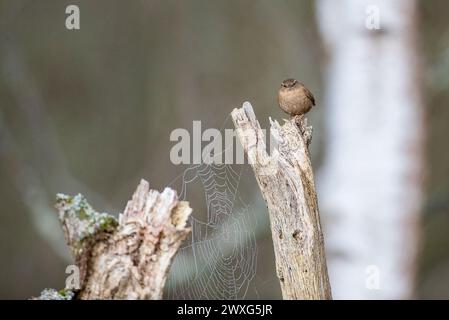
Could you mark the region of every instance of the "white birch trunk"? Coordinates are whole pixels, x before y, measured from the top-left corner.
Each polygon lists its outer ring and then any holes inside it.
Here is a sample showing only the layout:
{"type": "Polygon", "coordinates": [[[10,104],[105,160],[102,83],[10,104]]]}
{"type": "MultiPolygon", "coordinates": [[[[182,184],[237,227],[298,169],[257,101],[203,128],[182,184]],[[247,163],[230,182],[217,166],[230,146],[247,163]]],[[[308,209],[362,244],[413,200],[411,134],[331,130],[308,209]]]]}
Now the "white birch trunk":
{"type": "Polygon", "coordinates": [[[323,213],[330,279],[334,298],[369,299],[392,299],[411,298],[413,291],[417,248],[419,215],[422,202],[423,114],[418,73],[419,67],[415,36],[416,32],[416,0],[340,0],[321,0],[317,2],[318,24],[328,52],[329,59],[325,76],[327,88],[326,99],[322,105],[325,109],[327,136],[326,154],[322,171],[318,175],[318,185],[320,208],[323,213]],[[376,27],[376,14],[379,18],[380,31],[369,27],[376,27]]]}

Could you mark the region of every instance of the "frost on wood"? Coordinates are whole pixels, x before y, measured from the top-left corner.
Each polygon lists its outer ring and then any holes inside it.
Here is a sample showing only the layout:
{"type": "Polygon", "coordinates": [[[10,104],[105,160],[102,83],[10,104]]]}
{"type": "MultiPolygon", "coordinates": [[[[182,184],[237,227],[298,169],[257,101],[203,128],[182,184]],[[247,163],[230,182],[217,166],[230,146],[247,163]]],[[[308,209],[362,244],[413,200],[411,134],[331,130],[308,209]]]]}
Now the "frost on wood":
{"type": "MultiPolygon", "coordinates": [[[[118,220],[108,214],[95,212],[81,194],[74,197],[63,195],[57,195],[57,207],[67,242],[80,270],[80,281],[81,287],[75,298],[82,299],[161,299],[165,282],[172,260],[181,244],[191,230],[186,225],[187,220],[192,211],[187,202],[178,200],[177,193],[168,187],[161,193],[154,190],[150,190],[148,182],[142,180],[137,189],[118,220]]],[[[41,299],[60,295],[58,292],[46,289],[41,295],[41,299]]]]}
{"type": "Polygon", "coordinates": [[[251,105],[246,101],[242,108],[232,110],[232,116],[239,138],[254,172],[263,196],[267,204],[269,213],[276,261],[276,268],[284,299],[332,299],[324,250],[324,242],[320,222],[312,168],[308,148],[311,138],[311,127],[307,127],[307,122],[305,116],[299,116],[287,121],[282,126],[277,122],[270,119],[271,127],[271,133],[277,145],[270,156],[266,151],[265,138],[251,105]]]}

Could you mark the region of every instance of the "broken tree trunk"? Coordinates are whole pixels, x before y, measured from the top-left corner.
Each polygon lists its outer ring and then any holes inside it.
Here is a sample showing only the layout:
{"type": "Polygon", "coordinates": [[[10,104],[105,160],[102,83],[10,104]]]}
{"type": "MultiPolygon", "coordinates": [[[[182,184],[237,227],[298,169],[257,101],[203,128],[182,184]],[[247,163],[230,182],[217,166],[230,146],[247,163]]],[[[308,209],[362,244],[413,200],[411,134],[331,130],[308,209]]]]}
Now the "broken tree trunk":
{"type": "MultiPolygon", "coordinates": [[[[173,259],[182,242],[190,232],[190,228],[185,227],[187,220],[192,211],[187,202],[178,200],[177,193],[168,187],[161,193],[154,190],[150,190],[148,182],[142,180],[118,221],[111,215],[95,212],[81,194],[74,197],[63,195],[57,195],[57,207],[66,239],[79,270],[80,285],[76,293],[76,299],[161,299],[166,278],[173,259]]],[[[74,295],[71,290],[58,291],[46,289],[38,299],[72,299],[74,295]]]]}
{"type": "Polygon", "coordinates": [[[284,299],[332,299],[326,264],[323,235],[321,228],[313,174],[308,148],[311,138],[311,127],[307,126],[306,117],[297,117],[289,120],[281,127],[277,121],[270,120],[272,137],[277,145],[271,155],[267,154],[264,135],[250,103],[245,102],[242,108],[233,110],[231,114],[241,143],[247,155],[249,162],[253,169],[260,188],[268,207],[276,261],[276,268],[284,299]]]}

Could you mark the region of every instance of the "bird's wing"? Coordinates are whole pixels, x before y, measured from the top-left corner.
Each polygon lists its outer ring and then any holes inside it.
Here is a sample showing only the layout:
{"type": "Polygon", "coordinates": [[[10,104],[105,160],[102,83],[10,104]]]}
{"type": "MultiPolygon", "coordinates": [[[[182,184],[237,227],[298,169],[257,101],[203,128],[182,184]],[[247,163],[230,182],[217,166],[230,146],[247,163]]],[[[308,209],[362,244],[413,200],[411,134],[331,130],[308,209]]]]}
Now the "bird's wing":
{"type": "Polygon", "coordinates": [[[313,106],[315,106],[315,99],[312,93],[304,86],[304,88],[303,86],[304,92],[307,98],[311,100],[313,106]]]}

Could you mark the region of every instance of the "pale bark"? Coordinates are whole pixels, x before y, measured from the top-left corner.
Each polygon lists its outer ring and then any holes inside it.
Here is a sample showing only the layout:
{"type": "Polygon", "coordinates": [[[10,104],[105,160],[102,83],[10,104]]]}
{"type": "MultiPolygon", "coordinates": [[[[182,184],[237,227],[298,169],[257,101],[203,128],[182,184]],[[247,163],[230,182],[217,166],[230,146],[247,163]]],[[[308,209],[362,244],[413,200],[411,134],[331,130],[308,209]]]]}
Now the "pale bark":
{"type": "Polygon", "coordinates": [[[282,126],[270,119],[271,125],[271,133],[277,144],[271,155],[267,154],[264,135],[257,120],[251,105],[246,102],[243,107],[232,111],[232,117],[241,143],[247,155],[268,208],[276,261],[276,268],[284,299],[332,299],[328,277],[324,249],[324,242],[320,222],[312,168],[308,147],[311,137],[311,128],[304,117],[289,120],[282,126]]]}
{"type": "MultiPolygon", "coordinates": [[[[108,214],[95,212],[80,194],[74,197],[58,195],[57,206],[59,217],[63,227],[66,239],[80,271],[80,289],[76,294],[76,299],[162,299],[163,289],[170,266],[174,257],[182,242],[190,232],[190,228],[185,227],[187,220],[192,211],[187,202],[178,200],[177,193],[168,187],[161,193],[149,189],[149,184],[143,179],[118,220],[108,214]]],[[[44,299],[73,298],[73,294],[60,294],[53,290],[45,290],[40,298],[44,299]]]]}
{"type": "Polygon", "coordinates": [[[411,0],[319,0],[317,4],[318,22],[329,58],[325,76],[326,84],[326,98],[323,103],[327,135],[323,168],[317,175],[321,210],[325,223],[330,278],[335,298],[358,299],[396,299],[411,298],[413,291],[417,250],[419,236],[418,227],[423,191],[422,171],[423,167],[423,113],[416,36],[417,31],[416,22],[417,1],[411,0]]]}

